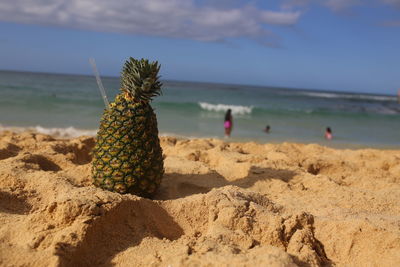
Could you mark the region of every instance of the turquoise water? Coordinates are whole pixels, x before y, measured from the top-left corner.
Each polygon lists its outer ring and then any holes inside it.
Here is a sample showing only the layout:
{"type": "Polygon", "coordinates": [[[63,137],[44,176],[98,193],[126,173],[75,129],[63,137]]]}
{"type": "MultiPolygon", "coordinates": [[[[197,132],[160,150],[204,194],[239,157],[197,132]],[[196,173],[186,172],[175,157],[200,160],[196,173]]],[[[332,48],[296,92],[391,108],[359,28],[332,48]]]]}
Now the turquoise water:
{"type": "MultiPolygon", "coordinates": [[[[317,143],[334,146],[347,147],[369,146],[376,147],[400,148],[400,107],[395,96],[348,93],[250,86],[169,81],[164,81],[163,94],[152,103],[158,116],[160,134],[193,137],[223,137],[223,119],[225,111],[229,108],[233,109],[234,127],[231,138],[235,141],[280,142],[286,141],[308,143],[317,143]],[[330,142],[323,139],[324,130],[328,125],[333,129],[334,140],[330,142]],[[265,134],[262,130],[268,123],[271,127],[271,134],[265,134]]],[[[74,136],[82,134],[95,134],[104,106],[94,77],[87,76],[0,71],[0,119],[1,129],[14,128],[33,128],[42,132],[55,133],[65,136],[74,136]]],[[[119,78],[109,77],[101,77],[109,99],[113,100],[119,89],[119,78]]]]}

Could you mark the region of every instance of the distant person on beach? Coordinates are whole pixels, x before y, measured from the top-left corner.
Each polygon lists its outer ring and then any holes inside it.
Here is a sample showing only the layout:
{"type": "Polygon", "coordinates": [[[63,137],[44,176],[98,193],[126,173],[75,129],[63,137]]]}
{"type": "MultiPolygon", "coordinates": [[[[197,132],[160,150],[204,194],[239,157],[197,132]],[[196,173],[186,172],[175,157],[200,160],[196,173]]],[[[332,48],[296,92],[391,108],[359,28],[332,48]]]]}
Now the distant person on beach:
{"type": "Polygon", "coordinates": [[[270,132],[270,127],[271,126],[267,125],[264,130],[265,133],[269,134],[270,132]]]}
{"type": "Polygon", "coordinates": [[[333,137],[331,128],[329,127],[327,127],[326,130],[325,135],[325,139],[330,140],[332,140],[333,137]]]}
{"type": "Polygon", "coordinates": [[[228,109],[225,115],[224,124],[225,133],[225,137],[230,137],[231,132],[232,130],[233,124],[233,120],[231,112],[231,109],[228,109]]]}

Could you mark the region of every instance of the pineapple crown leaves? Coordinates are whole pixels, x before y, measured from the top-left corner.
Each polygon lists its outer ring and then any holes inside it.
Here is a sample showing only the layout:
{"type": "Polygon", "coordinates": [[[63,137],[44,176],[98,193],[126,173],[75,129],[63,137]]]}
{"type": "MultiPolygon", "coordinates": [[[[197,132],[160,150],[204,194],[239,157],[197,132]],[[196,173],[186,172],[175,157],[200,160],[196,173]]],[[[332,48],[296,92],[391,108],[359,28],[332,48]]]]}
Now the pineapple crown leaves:
{"type": "Polygon", "coordinates": [[[122,81],[121,90],[126,93],[136,101],[147,102],[151,101],[153,97],[161,94],[161,88],[162,84],[159,79],[158,73],[160,69],[160,66],[157,61],[153,62],[150,62],[146,59],[142,59],[138,60],[131,57],[126,61],[122,71],[122,81]]]}

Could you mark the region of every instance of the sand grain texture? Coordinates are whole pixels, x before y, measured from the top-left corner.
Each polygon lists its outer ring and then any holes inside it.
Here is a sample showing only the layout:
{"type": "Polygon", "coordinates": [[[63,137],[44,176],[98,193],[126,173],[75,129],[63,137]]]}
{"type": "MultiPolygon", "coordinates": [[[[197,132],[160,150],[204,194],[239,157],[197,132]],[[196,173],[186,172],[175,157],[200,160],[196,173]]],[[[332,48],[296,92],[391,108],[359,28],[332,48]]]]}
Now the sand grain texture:
{"type": "Polygon", "coordinates": [[[285,143],[281,144],[229,143],[214,139],[180,140],[170,137],[162,137],[161,142],[164,151],[166,173],[161,187],[154,200],[104,191],[91,185],[90,165],[91,159],[90,153],[95,139],[88,137],[61,140],[45,135],[27,132],[22,133],[2,132],[0,136],[0,266],[7,266],[330,266],[394,266],[400,262],[400,151],[360,150],[338,150],[320,146],[285,143]]]}

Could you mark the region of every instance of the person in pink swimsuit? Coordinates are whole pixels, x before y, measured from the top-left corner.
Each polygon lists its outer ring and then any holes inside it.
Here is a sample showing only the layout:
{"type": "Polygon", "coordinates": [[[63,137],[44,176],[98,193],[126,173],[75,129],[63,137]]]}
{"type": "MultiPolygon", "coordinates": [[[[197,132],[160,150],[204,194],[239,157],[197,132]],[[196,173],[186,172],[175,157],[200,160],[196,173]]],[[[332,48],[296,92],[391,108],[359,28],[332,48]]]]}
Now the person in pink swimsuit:
{"type": "Polygon", "coordinates": [[[326,130],[325,135],[325,139],[330,140],[332,140],[333,137],[331,128],[329,127],[327,127],[326,130]]]}
{"type": "Polygon", "coordinates": [[[225,131],[225,135],[226,137],[230,137],[233,125],[233,120],[231,112],[231,109],[228,109],[225,115],[224,126],[225,131]]]}

